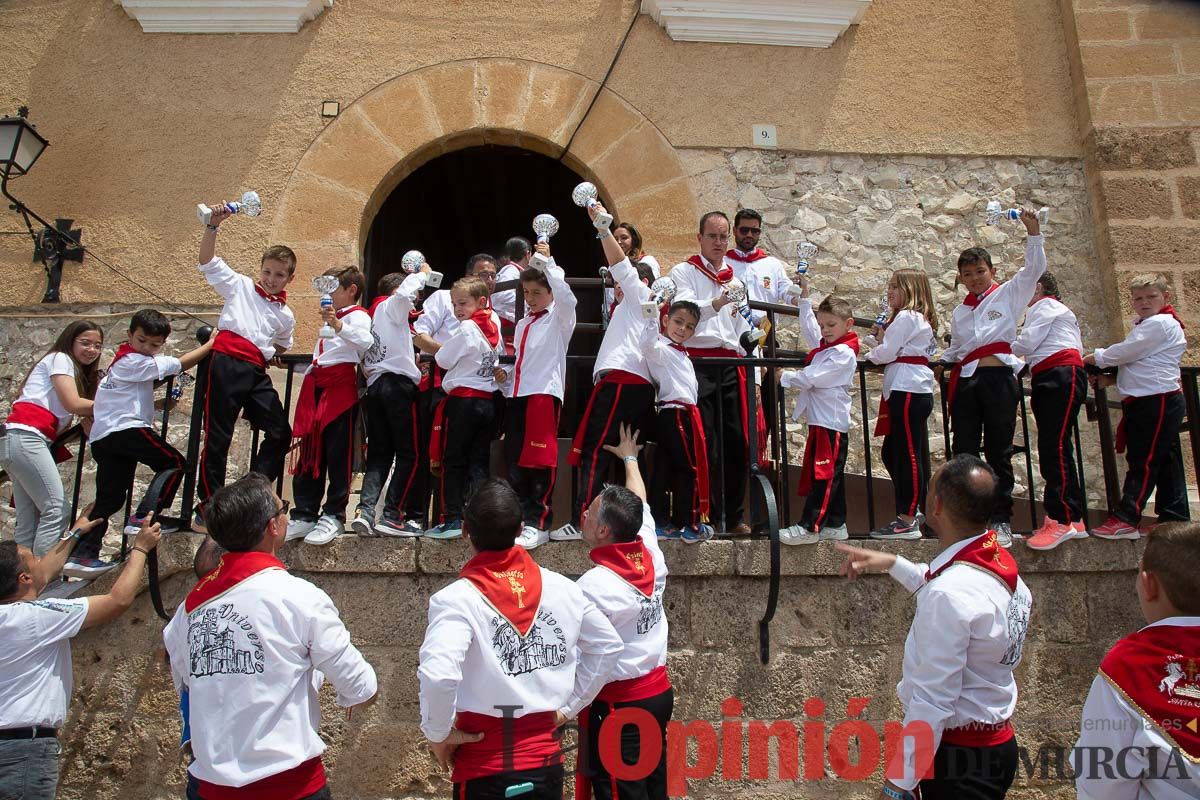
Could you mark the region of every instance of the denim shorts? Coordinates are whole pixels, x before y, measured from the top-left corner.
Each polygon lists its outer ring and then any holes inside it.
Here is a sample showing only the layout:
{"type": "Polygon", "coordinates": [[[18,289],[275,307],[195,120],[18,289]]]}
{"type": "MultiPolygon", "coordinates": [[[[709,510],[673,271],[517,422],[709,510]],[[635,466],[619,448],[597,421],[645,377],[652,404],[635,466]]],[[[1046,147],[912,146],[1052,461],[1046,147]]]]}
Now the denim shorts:
{"type": "Polygon", "coordinates": [[[56,737],[34,739],[0,740],[0,800],[54,800],[58,781],[61,746],[56,737]]]}

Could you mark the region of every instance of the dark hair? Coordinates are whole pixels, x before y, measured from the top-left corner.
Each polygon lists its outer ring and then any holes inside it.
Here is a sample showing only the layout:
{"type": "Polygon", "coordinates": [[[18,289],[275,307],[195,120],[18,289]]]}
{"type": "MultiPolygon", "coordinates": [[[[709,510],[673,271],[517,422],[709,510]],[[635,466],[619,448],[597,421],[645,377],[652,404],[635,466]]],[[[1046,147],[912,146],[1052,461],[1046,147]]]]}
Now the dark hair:
{"type": "Polygon", "coordinates": [[[204,510],[204,518],[210,536],[224,549],[234,552],[248,552],[256,549],[263,539],[267,524],[279,514],[279,507],[272,488],[272,483],[262,474],[251,472],[236,481],[217,490],[209,499],[204,510]]]}
{"type": "Polygon", "coordinates": [[[643,517],[643,501],[627,487],[606,484],[599,495],[600,502],[597,508],[597,523],[609,529],[616,542],[631,542],[635,540],[642,525],[643,517]]]}
{"type": "Polygon", "coordinates": [[[733,224],[737,226],[742,219],[752,219],[757,221],[762,225],[762,216],[757,210],[745,208],[738,211],[735,216],[733,224]]]}
{"type": "Polygon", "coordinates": [[[504,247],[504,257],[513,262],[518,262],[527,256],[532,252],[532,247],[528,239],[519,236],[508,239],[504,247]]]}
{"type": "Polygon", "coordinates": [[[961,252],[957,262],[957,269],[961,270],[964,266],[971,266],[981,262],[986,263],[989,270],[994,270],[993,263],[989,252],[985,249],[981,247],[972,247],[961,252]]]}
{"type": "Polygon", "coordinates": [[[387,274],[380,278],[377,284],[377,296],[390,297],[402,283],[407,276],[402,272],[393,272],[387,274]]]}
{"type": "Polygon", "coordinates": [[[355,302],[362,302],[366,289],[366,279],[361,270],[355,266],[348,266],[328,269],[322,274],[337,277],[341,288],[356,287],[355,302]]]}
{"type": "Polygon", "coordinates": [[[141,309],[132,316],[128,332],[133,333],[139,329],[147,336],[158,336],[165,337],[169,336],[172,330],[170,322],[166,316],[154,309],[141,309]]]}
{"type": "Polygon", "coordinates": [[[486,261],[498,267],[496,258],[490,254],[480,253],[471,257],[468,261],[465,270],[466,275],[473,275],[477,268],[479,263],[486,261]]]}
{"type": "Polygon", "coordinates": [[[1044,295],[1058,299],[1061,297],[1057,280],[1051,272],[1048,271],[1043,273],[1037,282],[1042,286],[1044,295]]]}
{"type": "Polygon", "coordinates": [[[959,454],[948,460],[938,473],[935,494],[944,504],[950,516],[959,522],[981,528],[989,522],[994,504],[996,491],[996,476],[991,467],[976,456],[969,454],[959,454]]]}
{"type": "Polygon", "coordinates": [[[501,551],[513,547],[517,536],[522,532],[523,518],[519,498],[509,483],[501,479],[489,478],[480,483],[473,492],[464,509],[463,529],[477,551],[501,551]]]}
{"type": "MultiPolygon", "coordinates": [[[[76,388],[80,397],[86,399],[94,399],[99,380],[99,358],[85,366],[76,359],[73,350],[74,341],[81,335],[88,332],[99,332],[103,345],[104,333],[100,326],[89,320],[78,320],[68,324],[42,358],[53,353],[64,353],[74,362],[76,388]]],[[[42,359],[38,359],[30,367],[22,381],[16,385],[17,394],[14,399],[18,398],[34,368],[42,359]]]]}
{"type": "Polygon", "coordinates": [[[844,320],[853,317],[853,311],[851,305],[847,300],[830,295],[828,296],[818,305],[817,312],[830,314],[844,320]]]}
{"type": "Polygon", "coordinates": [[[724,212],[718,211],[712,211],[705,213],[700,219],[698,233],[703,234],[707,223],[712,218],[720,218],[725,220],[728,225],[729,221],[729,218],[724,212]]]}
{"type": "Polygon", "coordinates": [[[215,569],[219,564],[221,556],[226,552],[211,536],[205,536],[195,554],[193,561],[193,569],[197,578],[201,578],[215,569]]]}
{"type": "Polygon", "coordinates": [[[19,585],[19,577],[25,570],[25,563],[20,554],[18,546],[14,540],[0,542],[0,600],[6,599],[12,596],[17,592],[19,585]]]}
{"type": "Polygon", "coordinates": [[[282,262],[287,268],[289,275],[294,275],[297,261],[295,254],[291,248],[281,245],[275,245],[267,248],[262,255],[262,262],[269,260],[276,260],[282,262]]]}
{"type": "Polygon", "coordinates": [[[655,279],[653,268],[645,263],[640,261],[633,264],[640,281],[648,285],[652,284],[655,279]]]}
{"type": "Polygon", "coordinates": [[[1192,616],[1200,615],[1200,524],[1192,522],[1159,524],[1149,535],[1142,557],[1142,570],[1151,573],[1158,579],[1169,602],[1183,615],[1192,616]]]}
{"type": "Polygon", "coordinates": [[[545,273],[533,267],[530,267],[523,270],[519,275],[521,283],[534,283],[543,286],[549,290],[551,287],[545,273]]]}
{"type": "Polygon", "coordinates": [[[643,240],[640,233],[632,223],[626,222],[622,222],[612,227],[614,231],[619,228],[625,229],[629,234],[631,241],[631,246],[629,255],[632,261],[644,255],[643,246],[643,240]]]}
{"type": "Polygon", "coordinates": [[[701,317],[700,307],[695,303],[688,300],[676,300],[670,306],[667,314],[668,318],[678,311],[683,311],[695,317],[698,324],[701,317]]]}

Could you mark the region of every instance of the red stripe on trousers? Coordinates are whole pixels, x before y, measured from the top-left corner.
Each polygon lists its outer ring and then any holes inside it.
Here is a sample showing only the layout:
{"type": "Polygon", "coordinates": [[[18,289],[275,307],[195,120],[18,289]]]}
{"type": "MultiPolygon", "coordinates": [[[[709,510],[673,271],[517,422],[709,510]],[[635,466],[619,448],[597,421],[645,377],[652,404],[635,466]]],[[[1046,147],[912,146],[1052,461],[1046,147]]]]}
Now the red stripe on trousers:
{"type": "Polygon", "coordinates": [[[917,502],[919,493],[917,460],[911,430],[910,410],[912,393],[906,393],[906,399],[904,413],[906,443],[909,454],[912,477],[912,498],[909,509],[908,516],[915,516],[917,509],[917,502]]]}
{"type": "Polygon", "coordinates": [[[1070,509],[1066,497],[1068,491],[1067,480],[1067,475],[1063,445],[1073,403],[1075,382],[1073,369],[1071,373],[1070,393],[1058,440],[1058,456],[1060,468],[1060,499],[1066,519],[1061,521],[1069,526],[1072,522],[1070,509]]]}
{"type": "Polygon", "coordinates": [[[398,520],[403,517],[403,509],[416,474],[419,457],[418,421],[415,407],[415,403],[410,403],[410,414],[412,421],[412,441],[414,449],[414,454],[413,465],[411,470],[402,495],[397,502],[396,511],[398,520]]]}
{"type": "MultiPolygon", "coordinates": [[[[682,424],[682,413],[676,413],[675,416],[680,437],[683,448],[689,467],[692,471],[694,476],[696,468],[696,460],[689,443],[682,424]]],[[[692,517],[691,524],[696,525],[699,521],[699,511],[698,507],[699,497],[699,490],[694,488],[691,511],[692,517]]]]}
{"type": "Polygon", "coordinates": [[[611,426],[612,419],[618,406],[623,384],[616,384],[616,393],[603,431],[597,442],[596,446],[592,452],[591,458],[592,462],[583,496],[580,520],[592,497],[591,492],[597,463],[597,456],[604,444],[611,426]]]}
{"type": "Polygon", "coordinates": [[[834,432],[834,447],[832,455],[834,461],[833,468],[833,474],[827,482],[826,489],[821,508],[814,526],[814,532],[818,532],[825,518],[832,490],[832,484],[837,476],[837,463],[840,445],[840,432],[834,432]]]}
{"type": "Polygon", "coordinates": [[[1165,415],[1165,402],[1166,394],[1160,395],[1160,411],[1154,434],[1151,440],[1150,448],[1148,450],[1145,464],[1143,468],[1144,474],[1143,484],[1137,499],[1136,504],[1137,508],[1142,508],[1144,499],[1150,482],[1150,463],[1153,457],[1157,444],[1157,440],[1159,436],[1163,419],[1165,415]]]}
{"type": "Polygon", "coordinates": [[[548,489],[542,499],[543,512],[539,519],[538,529],[545,530],[551,512],[550,503],[555,484],[556,468],[549,468],[550,474],[548,489]]]}
{"type": "Polygon", "coordinates": [[[200,460],[200,474],[205,498],[211,496],[212,490],[208,483],[206,472],[206,464],[208,456],[210,415],[209,406],[211,395],[212,362],[210,361],[206,377],[206,387],[204,417],[204,445],[200,460]]]}

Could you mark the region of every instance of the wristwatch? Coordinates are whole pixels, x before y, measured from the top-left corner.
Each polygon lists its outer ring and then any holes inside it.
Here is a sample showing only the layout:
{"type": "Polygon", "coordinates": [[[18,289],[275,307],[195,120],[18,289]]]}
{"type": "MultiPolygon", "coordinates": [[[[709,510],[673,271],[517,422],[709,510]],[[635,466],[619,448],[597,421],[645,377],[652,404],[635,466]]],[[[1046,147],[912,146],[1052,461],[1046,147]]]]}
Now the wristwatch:
{"type": "Polygon", "coordinates": [[[909,791],[897,789],[885,784],[881,787],[883,794],[894,800],[914,800],[915,795],[909,791]]]}

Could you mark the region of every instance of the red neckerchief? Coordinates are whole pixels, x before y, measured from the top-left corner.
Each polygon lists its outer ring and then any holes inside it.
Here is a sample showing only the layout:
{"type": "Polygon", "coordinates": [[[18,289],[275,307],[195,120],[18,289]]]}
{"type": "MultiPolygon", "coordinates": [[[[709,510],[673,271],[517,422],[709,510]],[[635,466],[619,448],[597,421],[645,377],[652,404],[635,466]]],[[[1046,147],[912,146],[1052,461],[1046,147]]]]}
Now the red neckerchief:
{"type": "Polygon", "coordinates": [[[653,596],[655,580],[652,556],[639,536],[635,541],[618,543],[592,548],[589,554],[594,563],[610,571],[629,584],[644,596],[648,598],[653,596]]]}
{"type": "Polygon", "coordinates": [[[492,608],[507,620],[521,637],[526,636],[532,628],[539,607],[542,588],[542,578],[539,567],[525,549],[518,545],[503,551],[482,551],[469,560],[460,572],[460,577],[468,580],[480,593],[492,608]]]}
{"type": "MultiPolygon", "coordinates": [[[[1177,321],[1182,329],[1186,329],[1183,320],[1178,315],[1176,311],[1171,304],[1167,304],[1158,312],[1153,316],[1161,314],[1170,315],[1177,321]]],[[[1133,324],[1137,325],[1144,321],[1143,319],[1139,319],[1133,324]]]]}
{"type": "Polygon", "coordinates": [[[732,259],[747,263],[751,263],[768,257],[766,253],[760,248],[755,248],[752,252],[743,255],[736,249],[727,250],[726,257],[732,259]]]}
{"type": "Polygon", "coordinates": [[[336,318],[341,319],[347,315],[356,311],[368,311],[360,305],[354,304],[337,311],[335,314],[336,318]]]}
{"type": "Polygon", "coordinates": [[[807,356],[805,362],[805,366],[810,365],[816,355],[822,351],[844,344],[849,346],[857,356],[859,352],[859,340],[857,335],[853,330],[843,336],[832,342],[822,342],[819,346],[810,351],[807,356]]]}
{"type": "Polygon", "coordinates": [[[389,295],[384,295],[374,299],[367,310],[369,315],[373,318],[379,306],[391,296],[389,295]]]}
{"type": "Polygon", "coordinates": [[[255,552],[228,552],[223,554],[217,567],[201,579],[188,594],[185,601],[185,611],[190,614],[197,608],[229,590],[241,582],[260,572],[271,569],[287,570],[284,564],[271,553],[255,552]]]}
{"type": "Polygon", "coordinates": [[[287,295],[286,290],[275,294],[270,293],[256,282],[254,286],[257,294],[269,302],[284,306],[286,305],[286,299],[287,295]]]}
{"type": "Polygon", "coordinates": [[[499,341],[500,332],[498,328],[492,319],[492,312],[490,306],[483,305],[468,319],[476,324],[492,348],[496,347],[499,341]]]}
{"type": "Polygon", "coordinates": [[[719,285],[723,285],[728,282],[734,277],[734,273],[731,267],[723,263],[719,270],[715,272],[707,265],[702,257],[699,254],[690,256],[687,260],[690,263],[706,276],[719,285]]]}
{"type": "Polygon", "coordinates": [[[678,350],[686,355],[687,351],[684,345],[676,343],[663,333],[663,338],[669,347],[678,350]]]}
{"type": "Polygon", "coordinates": [[[1018,569],[1016,561],[1010,553],[999,545],[996,532],[989,529],[985,534],[975,538],[971,543],[963,547],[946,563],[935,572],[927,571],[925,578],[927,582],[937,577],[954,563],[965,563],[993,574],[1005,584],[1011,593],[1016,591],[1018,578],[1018,569]]]}
{"type": "Polygon", "coordinates": [[[127,343],[119,346],[112,360],[109,365],[109,370],[122,358],[131,354],[137,354],[139,353],[127,343]]]}
{"type": "Polygon", "coordinates": [[[1200,733],[1177,722],[1182,719],[1190,720],[1196,716],[1200,693],[1200,627],[1180,625],[1154,625],[1136,632],[1119,641],[1102,660],[1099,672],[1119,694],[1169,742],[1183,752],[1193,764],[1200,763],[1200,733]]]}
{"type": "Polygon", "coordinates": [[[999,284],[994,282],[985,292],[978,296],[973,293],[969,292],[962,302],[965,305],[972,308],[976,307],[986,298],[997,289],[999,288],[999,284]]]}

